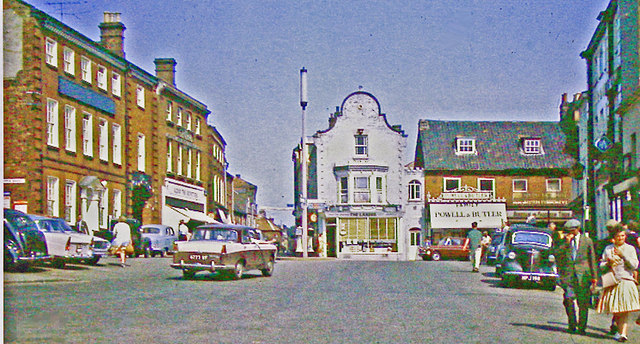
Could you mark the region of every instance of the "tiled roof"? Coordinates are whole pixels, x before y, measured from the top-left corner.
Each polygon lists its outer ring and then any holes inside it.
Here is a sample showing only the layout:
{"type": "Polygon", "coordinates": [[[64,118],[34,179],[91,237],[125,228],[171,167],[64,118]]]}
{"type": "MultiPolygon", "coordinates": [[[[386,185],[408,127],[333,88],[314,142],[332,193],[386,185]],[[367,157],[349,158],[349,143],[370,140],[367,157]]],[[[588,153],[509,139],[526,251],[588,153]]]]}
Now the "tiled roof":
{"type": "Polygon", "coordinates": [[[573,158],[563,152],[565,141],[565,136],[557,122],[473,121],[456,121],[420,120],[419,125],[418,141],[416,149],[416,166],[422,166],[425,171],[449,171],[453,170],[472,171],[495,171],[518,170],[569,169],[575,164],[573,158]],[[456,155],[456,138],[475,138],[477,154],[463,155],[456,155]],[[522,138],[540,138],[544,154],[538,155],[527,155],[522,152],[522,138]]]}

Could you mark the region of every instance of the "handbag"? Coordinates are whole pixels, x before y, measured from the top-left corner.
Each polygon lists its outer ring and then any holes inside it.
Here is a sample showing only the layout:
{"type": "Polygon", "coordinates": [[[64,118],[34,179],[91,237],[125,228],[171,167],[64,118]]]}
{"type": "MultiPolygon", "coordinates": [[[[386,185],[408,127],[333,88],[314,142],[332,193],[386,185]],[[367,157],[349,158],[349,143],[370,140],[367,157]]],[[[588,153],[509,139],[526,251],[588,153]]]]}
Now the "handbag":
{"type": "Polygon", "coordinates": [[[132,242],[128,242],[130,243],[124,248],[125,254],[130,255],[134,254],[135,251],[132,242]]]}
{"type": "Polygon", "coordinates": [[[601,276],[602,286],[603,288],[607,288],[615,286],[621,282],[615,277],[613,271],[609,271],[601,276]]]}

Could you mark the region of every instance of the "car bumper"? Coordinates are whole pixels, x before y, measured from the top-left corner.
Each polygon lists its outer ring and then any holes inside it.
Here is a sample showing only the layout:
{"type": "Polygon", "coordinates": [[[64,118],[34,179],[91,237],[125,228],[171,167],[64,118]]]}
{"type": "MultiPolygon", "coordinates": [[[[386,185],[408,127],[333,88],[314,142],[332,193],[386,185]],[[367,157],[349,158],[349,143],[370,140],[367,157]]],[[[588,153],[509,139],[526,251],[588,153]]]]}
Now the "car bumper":
{"type": "Polygon", "coordinates": [[[233,265],[213,264],[191,263],[181,261],[178,263],[172,262],[171,267],[175,269],[185,270],[198,271],[209,271],[214,272],[218,270],[232,270],[236,267],[233,265]]]}

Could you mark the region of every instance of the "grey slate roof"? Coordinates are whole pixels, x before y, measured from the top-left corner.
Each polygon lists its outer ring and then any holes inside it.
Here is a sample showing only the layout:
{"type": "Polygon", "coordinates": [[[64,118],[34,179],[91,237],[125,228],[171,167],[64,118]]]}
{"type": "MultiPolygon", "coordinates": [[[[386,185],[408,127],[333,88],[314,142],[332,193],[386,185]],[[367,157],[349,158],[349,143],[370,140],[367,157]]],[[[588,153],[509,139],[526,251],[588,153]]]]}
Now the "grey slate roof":
{"type": "Polygon", "coordinates": [[[557,122],[476,121],[458,121],[420,120],[415,160],[417,166],[422,167],[426,171],[450,171],[454,170],[469,171],[504,171],[518,169],[535,170],[558,169],[570,169],[574,163],[574,159],[563,152],[565,141],[565,136],[557,122]],[[455,155],[456,137],[475,138],[477,155],[455,155]],[[540,138],[544,155],[526,155],[522,153],[520,141],[524,138],[540,138]]]}

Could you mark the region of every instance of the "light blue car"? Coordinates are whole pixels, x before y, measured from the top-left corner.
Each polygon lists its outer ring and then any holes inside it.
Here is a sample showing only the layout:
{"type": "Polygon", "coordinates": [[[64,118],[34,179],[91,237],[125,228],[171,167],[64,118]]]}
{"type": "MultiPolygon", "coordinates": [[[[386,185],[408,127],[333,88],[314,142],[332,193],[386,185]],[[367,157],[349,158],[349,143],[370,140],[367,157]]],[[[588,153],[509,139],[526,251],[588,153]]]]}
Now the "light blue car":
{"type": "Polygon", "coordinates": [[[169,253],[173,253],[173,243],[178,240],[178,236],[175,230],[170,226],[158,224],[148,224],[140,227],[141,241],[145,243],[145,256],[155,257],[156,254],[162,257],[169,253]]]}

